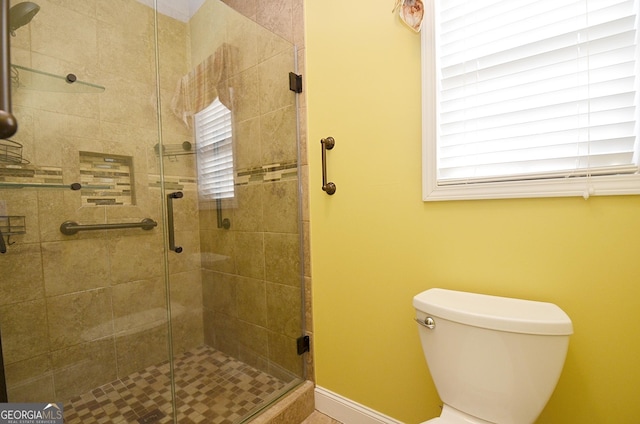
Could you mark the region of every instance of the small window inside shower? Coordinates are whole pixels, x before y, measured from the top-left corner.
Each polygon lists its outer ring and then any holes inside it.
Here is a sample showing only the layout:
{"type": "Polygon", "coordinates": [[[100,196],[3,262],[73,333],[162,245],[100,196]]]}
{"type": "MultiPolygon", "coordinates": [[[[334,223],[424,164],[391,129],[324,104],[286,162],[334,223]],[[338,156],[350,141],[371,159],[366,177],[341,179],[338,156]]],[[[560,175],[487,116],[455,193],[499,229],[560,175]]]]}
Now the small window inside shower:
{"type": "Polygon", "coordinates": [[[225,199],[234,197],[234,174],[232,140],[232,126],[231,111],[216,98],[210,105],[194,115],[194,126],[197,154],[198,176],[198,187],[200,198],[204,200],[225,199]]]}

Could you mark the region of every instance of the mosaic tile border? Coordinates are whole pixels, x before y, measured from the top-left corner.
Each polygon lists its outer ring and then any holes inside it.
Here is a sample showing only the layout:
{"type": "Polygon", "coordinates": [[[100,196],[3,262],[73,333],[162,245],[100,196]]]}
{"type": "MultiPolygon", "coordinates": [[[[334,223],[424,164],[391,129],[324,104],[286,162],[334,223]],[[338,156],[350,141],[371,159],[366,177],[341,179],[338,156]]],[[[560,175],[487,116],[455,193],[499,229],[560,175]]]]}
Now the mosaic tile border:
{"type": "Polygon", "coordinates": [[[37,184],[63,184],[62,167],[26,165],[0,165],[0,181],[3,182],[22,183],[37,184]]]}
{"type": "Polygon", "coordinates": [[[275,182],[283,180],[298,178],[298,169],[297,162],[293,163],[283,164],[273,164],[255,168],[251,168],[237,171],[235,183],[236,186],[241,185],[258,184],[268,182],[275,182]]]}

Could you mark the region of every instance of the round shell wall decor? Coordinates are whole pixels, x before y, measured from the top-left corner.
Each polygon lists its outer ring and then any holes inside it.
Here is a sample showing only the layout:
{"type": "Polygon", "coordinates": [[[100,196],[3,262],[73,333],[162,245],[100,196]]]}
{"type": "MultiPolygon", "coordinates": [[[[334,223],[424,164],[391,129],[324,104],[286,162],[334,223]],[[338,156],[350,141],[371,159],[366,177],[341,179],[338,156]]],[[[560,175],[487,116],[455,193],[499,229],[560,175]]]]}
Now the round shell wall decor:
{"type": "Polygon", "coordinates": [[[401,20],[416,32],[419,32],[422,26],[424,15],[424,7],[423,0],[397,0],[393,10],[394,14],[398,9],[401,20]]]}

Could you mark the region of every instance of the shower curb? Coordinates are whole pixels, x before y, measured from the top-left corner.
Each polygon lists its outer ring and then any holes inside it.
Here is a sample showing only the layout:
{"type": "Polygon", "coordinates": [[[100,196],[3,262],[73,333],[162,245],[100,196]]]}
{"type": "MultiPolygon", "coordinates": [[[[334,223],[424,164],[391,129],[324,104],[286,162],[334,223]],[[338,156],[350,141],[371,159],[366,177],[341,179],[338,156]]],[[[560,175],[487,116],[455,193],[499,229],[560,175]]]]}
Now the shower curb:
{"type": "Polygon", "coordinates": [[[300,423],[306,419],[315,409],[314,398],[314,383],[310,381],[304,381],[300,386],[284,397],[264,412],[250,421],[250,424],[285,424],[300,423]]]}

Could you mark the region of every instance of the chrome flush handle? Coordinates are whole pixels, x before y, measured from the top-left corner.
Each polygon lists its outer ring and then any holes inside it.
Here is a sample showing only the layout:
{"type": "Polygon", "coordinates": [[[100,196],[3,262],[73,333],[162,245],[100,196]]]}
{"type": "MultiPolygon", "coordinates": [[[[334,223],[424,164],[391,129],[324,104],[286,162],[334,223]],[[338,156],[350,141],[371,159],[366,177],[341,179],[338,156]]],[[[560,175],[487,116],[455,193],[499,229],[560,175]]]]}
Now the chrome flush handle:
{"type": "Polygon", "coordinates": [[[435,322],[432,317],[427,317],[423,320],[421,320],[417,318],[415,318],[415,321],[422,326],[432,330],[435,328],[435,322]]]}

